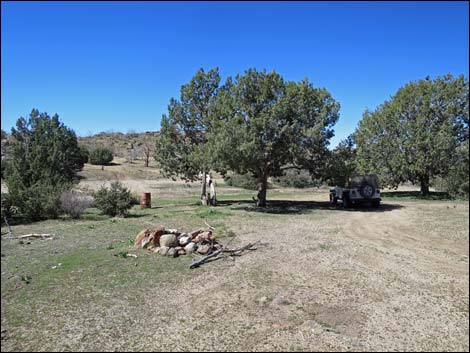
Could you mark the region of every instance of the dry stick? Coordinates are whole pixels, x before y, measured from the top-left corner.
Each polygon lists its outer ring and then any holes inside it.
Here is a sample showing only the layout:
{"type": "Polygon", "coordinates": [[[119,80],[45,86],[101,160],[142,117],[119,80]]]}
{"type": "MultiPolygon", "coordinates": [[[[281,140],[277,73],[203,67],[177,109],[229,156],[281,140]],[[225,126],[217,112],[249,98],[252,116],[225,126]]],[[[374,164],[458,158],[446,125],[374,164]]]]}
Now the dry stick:
{"type": "Polygon", "coordinates": [[[17,239],[31,238],[31,237],[35,238],[48,239],[52,239],[52,236],[55,234],[47,234],[31,233],[33,234],[29,234],[18,236],[17,239]]]}
{"type": "Polygon", "coordinates": [[[210,229],[216,230],[217,229],[209,225],[206,221],[205,219],[204,222],[210,229]]]}
{"type": "Polygon", "coordinates": [[[216,251],[198,260],[193,262],[190,266],[190,270],[200,266],[202,264],[206,262],[211,258],[218,256],[221,253],[231,253],[232,255],[239,254],[244,251],[247,250],[254,250],[256,249],[252,249],[254,245],[258,244],[260,242],[255,242],[257,243],[250,243],[240,248],[233,249],[229,249],[223,248],[216,251]]]}

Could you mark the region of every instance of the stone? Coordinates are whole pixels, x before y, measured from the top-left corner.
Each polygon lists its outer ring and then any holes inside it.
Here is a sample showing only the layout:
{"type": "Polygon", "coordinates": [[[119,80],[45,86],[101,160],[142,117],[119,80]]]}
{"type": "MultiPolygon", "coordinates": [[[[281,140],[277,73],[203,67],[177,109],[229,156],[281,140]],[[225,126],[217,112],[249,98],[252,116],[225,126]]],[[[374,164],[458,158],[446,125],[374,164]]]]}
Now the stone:
{"type": "Polygon", "coordinates": [[[190,233],[191,238],[194,239],[198,234],[203,232],[203,230],[199,229],[200,230],[196,230],[190,233]]]}
{"type": "Polygon", "coordinates": [[[196,243],[192,242],[191,242],[185,246],[184,249],[186,253],[191,253],[197,250],[198,247],[196,243]]]}
{"type": "Polygon", "coordinates": [[[180,233],[177,229],[166,229],[165,232],[165,234],[173,234],[177,236],[181,234],[180,233]]]}
{"type": "Polygon", "coordinates": [[[209,245],[202,245],[198,247],[197,252],[202,255],[203,255],[207,254],[210,250],[211,246],[209,245]]]}
{"type": "Polygon", "coordinates": [[[178,255],[176,250],[174,249],[176,248],[169,248],[169,249],[166,255],[172,257],[176,257],[178,255]]]}
{"type": "Polygon", "coordinates": [[[176,249],[174,250],[178,251],[183,249],[183,247],[179,246],[178,246],[174,248],[176,249]]]}
{"type": "Polygon", "coordinates": [[[186,253],[187,252],[183,249],[177,251],[178,255],[185,255],[186,253]]]}
{"type": "Polygon", "coordinates": [[[161,246],[159,249],[159,253],[164,256],[167,255],[168,252],[170,248],[165,246],[161,246]]]}
{"type": "Polygon", "coordinates": [[[268,299],[265,295],[263,298],[262,296],[259,300],[260,305],[261,304],[266,304],[268,300],[268,299]]]}
{"type": "Polygon", "coordinates": [[[141,247],[141,244],[143,240],[144,240],[148,233],[149,233],[150,229],[145,229],[138,233],[135,239],[135,244],[134,242],[135,247],[141,247]]]}
{"type": "Polygon", "coordinates": [[[159,240],[165,229],[161,228],[157,228],[159,229],[147,229],[140,231],[136,237],[134,245],[138,247],[144,248],[149,246],[153,247],[157,247],[159,244],[159,240]]]}
{"type": "Polygon", "coordinates": [[[157,247],[153,249],[154,254],[155,253],[159,253],[160,247],[157,247]]]}
{"type": "Polygon", "coordinates": [[[181,246],[185,246],[191,242],[191,237],[187,236],[182,236],[181,238],[180,236],[179,243],[181,246]]]}
{"type": "Polygon", "coordinates": [[[174,234],[165,234],[161,236],[159,240],[160,240],[160,246],[163,247],[172,247],[177,245],[176,235],[174,234]]]}

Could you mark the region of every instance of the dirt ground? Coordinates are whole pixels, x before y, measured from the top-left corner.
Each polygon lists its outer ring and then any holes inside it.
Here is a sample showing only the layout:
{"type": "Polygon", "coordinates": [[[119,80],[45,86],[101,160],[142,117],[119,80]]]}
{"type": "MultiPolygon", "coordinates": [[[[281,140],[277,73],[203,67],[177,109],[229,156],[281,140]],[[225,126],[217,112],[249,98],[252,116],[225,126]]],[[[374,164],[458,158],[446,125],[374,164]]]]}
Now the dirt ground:
{"type": "Polygon", "coordinates": [[[427,201],[393,197],[385,199],[380,209],[357,208],[349,210],[329,206],[327,190],[272,190],[268,193],[269,207],[264,210],[253,207],[248,193],[233,189],[232,194],[221,198],[219,206],[208,212],[185,199],[158,199],[156,207],[128,220],[85,220],[65,225],[47,221],[40,227],[33,225],[17,226],[17,234],[35,229],[46,231],[53,229],[64,236],[45,245],[40,240],[22,248],[15,242],[2,239],[2,351],[29,350],[208,351],[469,351],[469,205],[462,201],[427,201]],[[220,239],[223,243],[244,244],[258,240],[264,243],[255,250],[237,258],[211,262],[198,269],[188,271],[189,257],[171,259],[134,250],[139,256],[135,265],[128,259],[119,262],[103,249],[110,241],[130,239],[141,229],[157,223],[185,228],[203,226],[204,219],[220,230],[229,230],[237,236],[220,239]],[[20,286],[13,276],[20,266],[26,266],[33,275],[32,284],[20,286]],[[69,263],[58,280],[43,268],[51,261],[69,263]],[[71,239],[83,250],[78,261],[71,239]],[[68,262],[63,256],[73,251],[76,257],[68,262]]]}

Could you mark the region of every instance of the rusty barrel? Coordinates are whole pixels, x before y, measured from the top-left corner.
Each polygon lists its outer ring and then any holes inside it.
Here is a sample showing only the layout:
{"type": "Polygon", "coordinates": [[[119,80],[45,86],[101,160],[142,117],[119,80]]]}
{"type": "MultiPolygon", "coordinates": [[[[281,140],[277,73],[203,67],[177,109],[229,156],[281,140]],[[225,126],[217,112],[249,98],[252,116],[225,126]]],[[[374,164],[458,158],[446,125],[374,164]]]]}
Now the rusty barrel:
{"type": "Polygon", "coordinates": [[[151,208],[151,193],[143,193],[141,194],[140,203],[140,208],[142,209],[147,208],[151,208]]]}

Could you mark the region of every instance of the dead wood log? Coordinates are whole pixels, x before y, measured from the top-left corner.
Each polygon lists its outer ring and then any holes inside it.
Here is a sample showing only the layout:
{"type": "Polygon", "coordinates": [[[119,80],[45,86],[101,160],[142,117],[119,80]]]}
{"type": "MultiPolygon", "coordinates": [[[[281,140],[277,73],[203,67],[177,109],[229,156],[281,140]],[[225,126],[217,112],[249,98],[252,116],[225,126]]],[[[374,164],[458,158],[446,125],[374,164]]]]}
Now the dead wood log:
{"type": "Polygon", "coordinates": [[[29,234],[23,235],[17,237],[17,239],[32,238],[50,239],[53,239],[54,234],[50,234],[42,233],[44,234],[38,233],[33,233],[29,234]]]}
{"type": "Polygon", "coordinates": [[[210,259],[218,256],[219,254],[223,253],[227,253],[231,254],[228,256],[240,255],[243,251],[248,250],[256,250],[255,245],[259,244],[259,242],[255,242],[257,243],[250,243],[242,247],[233,249],[225,248],[224,247],[218,250],[217,250],[210,254],[203,257],[198,260],[192,262],[189,269],[193,269],[198,267],[206,262],[210,259]]]}

